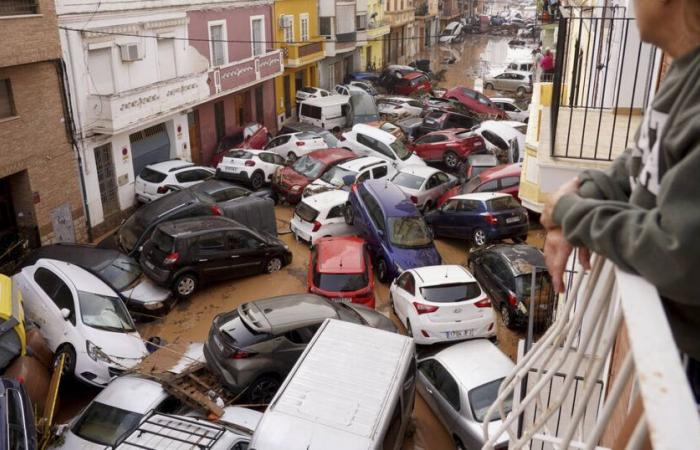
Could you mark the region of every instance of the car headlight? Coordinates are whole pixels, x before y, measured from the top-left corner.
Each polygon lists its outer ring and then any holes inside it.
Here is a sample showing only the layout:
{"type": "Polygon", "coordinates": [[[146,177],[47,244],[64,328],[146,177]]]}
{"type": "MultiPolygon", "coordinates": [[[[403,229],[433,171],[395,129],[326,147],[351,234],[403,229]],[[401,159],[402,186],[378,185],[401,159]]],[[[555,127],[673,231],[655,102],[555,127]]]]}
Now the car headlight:
{"type": "Polygon", "coordinates": [[[107,355],[97,346],[90,341],[86,339],[86,348],[88,356],[92,359],[97,362],[101,361],[106,363],[110,363],[112,362],[108,355],[107,355]]]}

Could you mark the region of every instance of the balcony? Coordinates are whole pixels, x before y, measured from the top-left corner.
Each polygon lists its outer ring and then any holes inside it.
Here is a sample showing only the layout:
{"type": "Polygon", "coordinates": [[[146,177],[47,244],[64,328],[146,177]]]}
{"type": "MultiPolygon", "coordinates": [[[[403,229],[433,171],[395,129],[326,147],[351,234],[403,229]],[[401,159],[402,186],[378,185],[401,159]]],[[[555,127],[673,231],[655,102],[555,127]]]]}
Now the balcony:
{"type": "Polygon", "coordinates": [[[226,65],[214,68],[209,71],[207,81],[211,95],[216,95],[222,93],[230,93],[245,89],[255,84],[269,80],[283,73],[282,49],[276,49],[259,56],[248,58],[243,60],[235,61],[226,65]]]}
{"type": "Polygon", "coordinates": [[[367,37],[369,40],[373,40],[390,33],[390,26],[387,20],[383,20],[379,21],[371,20],[368,25],[367,33],[367,37]]]}
{"type": "Polygon", "coordinates": [[[600,257],[595,257],[589,273],[572,264],[571,282],[558,310],[556,320],[527,353],[521,346],[518,364],[501,385],[497,399],[489,410],[485,424],[492,418],[500,416],[503,421],[495,432],[489,433],[488,427],[484,425],[485,449],[493,449],[500,436],[508,433],[510,449],[554,448],[559,449],[579,449],[642,448],[667,449],[700,448],[700,419],[660,298],[652,285],[640,277],[626,273],[600,257]],[[512,411],[507,415],[503,412],[512,398],[512,411]]]}
{"type": "Polygon", "coordinates": [[[312,41],[304,43],[282,44],[282,53],[284,57],[284,66],[287,67],[295,68],[299,67],[322,60],[325,56],[324,52],[323,39],[312,39],[312,41]]]}
{"type": "Polygon", "coordinates": [[[38,13],[38,0],[3,0],[0,4],[0,17],[5,16],[33,15],[38,13]]]}
{"type": "Polygon", "coordinates": [[[134,126],[148,122],[197,104],[206,99],[210,95],[206,72],[155,83],[147,86],[109,95],[103,95],[93,94],[88,96],[88,116],[89,130],[99,133],[108,134],[117,134],[134,126]]]}
{"type": "Polygon", "coordinates": [[[405,25],[415,20],[414,8],[397,11],[386,11],[384,15],[391,28],[400,27],[405,25]]]}

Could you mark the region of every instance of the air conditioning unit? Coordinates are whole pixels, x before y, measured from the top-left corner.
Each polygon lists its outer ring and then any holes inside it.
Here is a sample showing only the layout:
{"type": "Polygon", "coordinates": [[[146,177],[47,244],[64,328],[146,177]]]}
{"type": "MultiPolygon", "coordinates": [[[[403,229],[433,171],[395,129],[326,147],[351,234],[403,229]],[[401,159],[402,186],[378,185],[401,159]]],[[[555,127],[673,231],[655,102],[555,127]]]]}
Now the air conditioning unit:
{"type": "Polygon", "coordinates": [[[127,62],[139,60],[143,59],[143,48],[141,43],[130,43],[128,44],[120,45],[121,59],[123,62],[127,62]]]}
{"type": "Polygon", "coordinates": [[[292,27],[292,22],[293,16],[287,15],[281,15],[279,19],[279,27],[282,28],[288,28],[292,27]]]}

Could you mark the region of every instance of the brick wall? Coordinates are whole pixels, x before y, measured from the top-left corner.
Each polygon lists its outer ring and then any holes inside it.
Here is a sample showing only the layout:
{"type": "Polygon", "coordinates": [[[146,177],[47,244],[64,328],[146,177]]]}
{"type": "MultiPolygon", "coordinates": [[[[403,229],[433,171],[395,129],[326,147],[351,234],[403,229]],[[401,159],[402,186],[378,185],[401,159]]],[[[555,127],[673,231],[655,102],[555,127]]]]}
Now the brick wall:
{"type": "Polygon", "coordinates": [[[0,16],[0,63],[0,67],[10,66],[54,59],[60,56],[60,48],[57,21],[55,13],[55,5],[53,0],[38,0],[38,14],[27,16],[0,16]]]}

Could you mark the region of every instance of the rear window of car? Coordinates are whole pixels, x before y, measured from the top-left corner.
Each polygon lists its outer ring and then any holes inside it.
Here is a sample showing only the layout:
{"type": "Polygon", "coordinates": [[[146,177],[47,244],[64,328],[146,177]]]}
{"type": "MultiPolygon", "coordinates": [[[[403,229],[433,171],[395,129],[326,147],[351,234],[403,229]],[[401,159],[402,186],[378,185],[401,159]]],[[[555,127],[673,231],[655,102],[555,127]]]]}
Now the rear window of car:
{"type": "Polygon", "coordinates": [[[476,282],[470,282],[468,283],[458,283],[445,285],[425,287],[421,288],[421,293],[424,299],[430,302],[439,303],[448,303],[459,302],[474,299],[481,295],[481,290],[476,282]]]}
{"type": "Polygon", "coordinates": [[[252,153],[242,150],[232,150],[227,153],[226,157],[230,158],[241,159],[252,159],[254,155],[252,153]]]}
{"type": "Polygon", "coordinates": [[[425,179],[421,177],[403,172],[399,172],[392,180],[392,182],[398,185],[409,189],[418,190],[422,185],[425,179]]]}
{"type": "Polygon", "coordinates": [[[319,211],[318,211],[309,205],[301,201],[295,208],[295,214],[303,220],[307,222],[314,222],[319,215],[319,211]]]}
{"type": "Polygon", "coordinates": [[[504,197],[500,197],[488,200],[487,203],[490,210],[495,211],[505,210],[512,209],[520,208],[520,204],[511,196],[506,196],[504,197]]]}
{"type": "Polygon", "coordinates": [[[218,318],[215,323],[226,342],[230,345],[236,348],[241,349],[269,339],[270,335],[262,332],[258,332],[251,328],[249,324],[240,316],[238,310],[234,310],[218,318]]]}
{"type": "Polygon", "coordinates": [[[159,183],[165,180],[167,176],[166,174],[159,172],[149,168],[144,168],[139,175],[141,179],[147,182],[154,183],[159,183]]]}
{"type": "Polygon", "coordinates": [[[320,137],[317,134],[309,132],[302,132],[296,136],[297,139],[302,140],[315,139],[320,137]]]}
{"type": "Polygon", "coordinates": [[[368,278],[366,273],[346,274],[333,274],[314,272],[314,284],[323,290],[333,292],[349,292],[359,290],[368,286],[368,278]]]}
{"type": "Polygon", "coordinates": [[[316,92],[316,89],[312,87],[304,87],[300,89],[300,90],[307,93],[311,93],[312,94],[316,92]]]}
{"type": "Polygon", "coordinates": [[[155,247],[162,251],[162,252],[169,253],[173,250],[175,241],[174,237],[166,233],[160,229],[156,229],[151,238],[151,240],[155,247]]]}
{"type": "Polygon", "coordinates": [[[114,445],[123,435],[132,430],[138,425],[143,415],[107,405],[99,402],[93,402],[87,409],[72,429],[73,433],[83,439],[96,443],[109,446],[114,445]]]}
{"type": "Polygon", "coordinates": [[[320,120],[322,117],[322,111],[320,107],[307,104],[302,102],[301,107],[301,116],[307,117],[320,120]]]}

